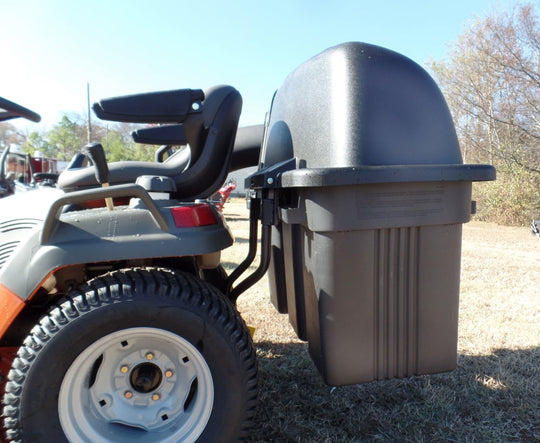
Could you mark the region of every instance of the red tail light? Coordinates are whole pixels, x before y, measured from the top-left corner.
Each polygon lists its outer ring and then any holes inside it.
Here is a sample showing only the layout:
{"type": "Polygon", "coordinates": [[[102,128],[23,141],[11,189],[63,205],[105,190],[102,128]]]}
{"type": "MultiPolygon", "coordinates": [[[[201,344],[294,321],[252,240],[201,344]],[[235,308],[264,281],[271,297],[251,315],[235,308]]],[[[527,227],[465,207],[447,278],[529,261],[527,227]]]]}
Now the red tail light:
{"type": "Polygon", "coordinates": [[[217,224],[218,222],[211,208],[208,204],[197,204],[192,206],[185,206],[172,208],[171,211],[176,227],[181,228],[199,227],[217,224]]]}

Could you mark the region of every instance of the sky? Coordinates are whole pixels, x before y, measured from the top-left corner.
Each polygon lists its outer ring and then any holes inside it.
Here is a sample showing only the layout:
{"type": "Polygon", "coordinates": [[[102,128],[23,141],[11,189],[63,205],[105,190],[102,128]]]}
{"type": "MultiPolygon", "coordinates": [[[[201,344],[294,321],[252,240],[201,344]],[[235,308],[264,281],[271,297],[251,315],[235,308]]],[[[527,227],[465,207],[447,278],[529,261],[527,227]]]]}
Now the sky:
{"type": "Polygon", "coordinates": [[[87,84],[92,102],[102,98],[142,92],[185,88],[202,89],[218,84],[230,84],[241,92],[244,103],[240,125],[262,123],[274,92],[290,72],[303,62],[332,46],[349,41],[360,41],[385,47],[401,53],[424,66],[429,59],[442,60],[449,47],[475,17],[511,7],[516,0],[363,0],[327,1],[317,0],[231,1],[203,0],[0,0],[0,32],[3,38],[0,53],[0,95],[42,114],[41,130],[48,130],[66,113],[78,113],[84,116],[87,108],[87,84]]]}

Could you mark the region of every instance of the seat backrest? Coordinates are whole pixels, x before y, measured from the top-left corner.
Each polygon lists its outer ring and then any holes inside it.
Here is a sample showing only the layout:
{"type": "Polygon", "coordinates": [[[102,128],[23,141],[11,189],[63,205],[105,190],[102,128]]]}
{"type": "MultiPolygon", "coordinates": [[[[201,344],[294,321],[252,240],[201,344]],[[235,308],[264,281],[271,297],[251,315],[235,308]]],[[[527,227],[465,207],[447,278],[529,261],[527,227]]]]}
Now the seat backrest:
{"type": "MultiPolygon", "coordinates": [[[[171,196],[178,199],[189,200],[208,197],[217,191],[224,182],[228,171],[242,105],[242,99],[238,91],[230,86],[216,86],[205,91],[203,101],[197,104],[196,111],[190,117],[182,116],[182,125],[169,125],[151,128],[150,137],[156,137],[156,144],[162,144],[159,135],[161,127],[164,133],[182,134],[177,144],[187,143],[189,147],[189,160],[185,155],[177,156],[179,161],[172,160],[161,163],[124,161],[109,163],[109,184],[132,183],[141,175],[153,175],[169,177],[176,183],[177,191],[171,196]]],[[[59,179],[59,186],[68,191],[89,187],[97,186],[93,168],[83,168],[81,169],[68,169],[62,173],[59,179]]],[[[173,121],[174,117],[167,116],[169,122],[173,121]]],[[[124,114],[122,122],[127,120],[124,114]]],[[[138,130],[139,134],[146,130],[138,130]]],[[[164,106],[166,112],[167,102],[164,106]]]]}
{"type": "Polygon", "coordinates": [[[185,171],[174,178],[177,186],[177,198],[201,198],[208,197],[216,192],[224,182],[228,173],[242,106],[242,99],[238,91],[229,86],[219,86],[205,92],[206,98],[203,104],[203,125],[199,136],[202,140],[199,146],[191,149],[191,160],[190,165],[185,171]]]}

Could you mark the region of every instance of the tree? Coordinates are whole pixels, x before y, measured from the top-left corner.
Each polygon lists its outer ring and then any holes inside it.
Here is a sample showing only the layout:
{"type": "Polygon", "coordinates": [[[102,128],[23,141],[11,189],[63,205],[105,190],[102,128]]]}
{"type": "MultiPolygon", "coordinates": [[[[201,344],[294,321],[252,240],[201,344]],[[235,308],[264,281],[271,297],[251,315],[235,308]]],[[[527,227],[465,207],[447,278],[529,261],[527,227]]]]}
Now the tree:
{"type": "MultiPolygon", "coordinates": [[[[522,174],[523,179],[537,184],[530,189],[540,189],[540,28],[534,4],[516,5],[511,11],[495,12],[483,18],[478,18],[466,29],[450,49],[446,59],[439,62],[430,62],[430,66],[444,93],[453,114],[465,162],[488,162],[497,166],[499,179],[503,184],[510,175],[522,174]]],[[[532,211],[540,211],[537,191],[528,196],[512,191],[512,195],[520,199],[520,214],[512,215],[512,222],[525,222],[524,218],[530,216],[523,208],[530,207],[532,211]]],[[[511,201],[502,201],[503,206],[512,205],[511,201]]],[[[509,209],[502,207],[501,212],[509,209]]]]}
{"type": "Polygon", "coordinates": [[[25,142],[23,146],[23,151],[32,154],[30,155],[35,155],[36,152],[41,152],[44,157],[53,157],[54,151],[54,147],[50,144],[46,138],[47,136],[33,130],[27,137],[25,142]]]}
{"type": "Polygon", "coordinates": [[[136,124],[128,123],[115,123],[102,126],[98,124],[94,124],[93,129],[93,138],[101,143],[103,146],[109,162],[126,160],[153,161],[155,149],[158,147],[154,146],[136,144],[131,137],[131,132],[141,126],[136,124]]]}
{"type": "Polygon", "coordinates": [[[8,122],[2,122],[0,125],[0,150],[12,144],[22,145],[24,142],[24,135],[19,131],[17,129],[14,125],[8,122]]]}
{"type": "Polygon", "coordinates": [[[61,160],[71,160],[75,153],[79,152],[82,146],[84,146],[86,142],[86,129],[83,125],[71,120],[68,116],[64,114],[60,122],[48,133],[48,137],[51,148],[51,156],[61,160]]]}
{"type": "Polygon", "coordinates": [[[14,136],[16,133],[15,128],[12,124],[5,122],[0,124],[0,148],[4,149],[3,148],[11,144],[14,136]]]}
{"type": "Polygon", "coordinates": [[[118,123],[115,128],[121,135],[126,149],[125,157],[124,160],[149,161],[153,161],[155,152],[158,147],[151,145],[138,144],[133,141],[131,134],[135,130],[145,126],[140,124],[130,123],[118,123]]]}
{"type": "Polygon", "coordinates": [[[129,159],[127,149],[121,134],[119,132],[112,130],[108,130],[105,137],[102,138],[101,143],[103,145],[107,158],[108,162],[113,162],[118,161],[125,160],[129,159]]]}

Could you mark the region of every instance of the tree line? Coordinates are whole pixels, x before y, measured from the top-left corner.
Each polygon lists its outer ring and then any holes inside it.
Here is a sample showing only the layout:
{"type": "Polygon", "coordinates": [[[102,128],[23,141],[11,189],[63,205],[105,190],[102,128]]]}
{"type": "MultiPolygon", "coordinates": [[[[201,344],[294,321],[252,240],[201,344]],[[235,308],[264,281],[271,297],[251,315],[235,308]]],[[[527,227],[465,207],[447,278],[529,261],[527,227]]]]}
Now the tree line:
{"type": "MultiPolygon", "coordinates": [[[[87,120],[76,114],[64,114],[58,123],[47,131],[31,130],[27,132],[19,130],[13,125],[7,122],[0,125],[0,147],[15,144],[21,147],[23,151],[32,154],[40,152],[46,157],[67,161],[71,160],[76,153],[80,152],[82,147],[88,143],[88,128],[87,120]]],[[[108,161],[132,160],[147,161],[152,161],[154,157],[155,146],[136,144],[131,137],[131,133],[138,125],[126,123],[110,123],[105,125],[92,121],[91,130],[91,142],[98,142],[103,145],[108,161]]]]}
{"type": "Polygon", "coordinates": [[[464,161],[471,163],[488,163],[497,167],[497,181],[485,184],[475,184],[475,198],[479,201],[480,218],[505,224],[528,224],[532,218],[540,219],[540,29],[537,9],[538,3],[517,4],[510,10],[493,12],[483,17],[477,17],[450,47],[446,58],[440,61],[430,61],[429,67],[444,93],[453,116],[459,138],[464,161]]]}

